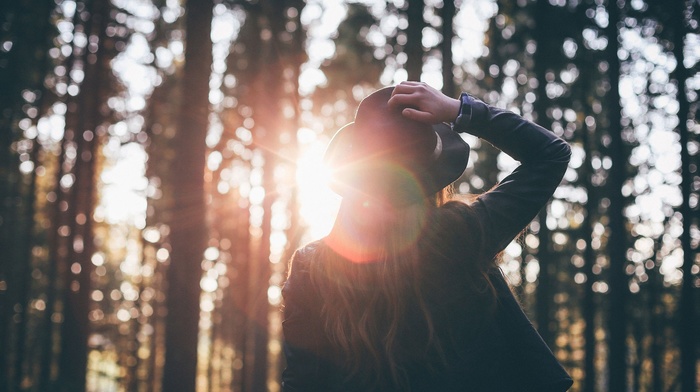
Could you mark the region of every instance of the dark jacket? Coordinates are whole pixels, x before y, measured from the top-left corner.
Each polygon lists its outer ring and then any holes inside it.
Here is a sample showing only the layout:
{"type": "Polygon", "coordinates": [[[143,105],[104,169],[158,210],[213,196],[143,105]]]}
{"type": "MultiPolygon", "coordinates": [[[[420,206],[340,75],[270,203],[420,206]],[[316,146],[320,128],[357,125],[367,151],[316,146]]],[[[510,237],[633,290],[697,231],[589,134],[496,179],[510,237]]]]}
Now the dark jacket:
{"type": "MultiPolygon", "coordinates": [[[[568,390],[573,381],[557,361],[521,309],[499,270],[491,269],[489,276],[497,297],[494,311],[482,314],[469,307],[454,309],[455,316],[449,323],[465,327],[466,339],[458,339],[446,366],[436,371],[420,364],[407,365],[411,391],[531,392],[558,392],[568,390]],[[478,327],[466,328],[477,323],[478,327]]],[[[468,224],[481,225],[483,232],[483,255],[490,259],[505,248],[529,223],[552,195],[566,170],[570,155],[570,146],[550,132],[510,112],[491,107],[478,100],[470,99],[462,103],[470,106],[471,117],[468,122],[461,118],[453,128],[458,132],[467,132],[486,140],[520,162],[520,166],[491,190],[479,196],[471,206],[472,213],[463,215],[468,224]]],[[[283,290],[285,305],[283,327],[285,338],[283,347],[288,366],[283,373],[283,388],[284,392],[301,391],[369,391],[360,379],[348,378],[342,367],[342,354],[335,351],[323,332],[320,316],[323,300],[309,279],[309,264],[318,246],[325,246],[321,240],[298,250],[292,260],[290,274],[283,290]]]]}

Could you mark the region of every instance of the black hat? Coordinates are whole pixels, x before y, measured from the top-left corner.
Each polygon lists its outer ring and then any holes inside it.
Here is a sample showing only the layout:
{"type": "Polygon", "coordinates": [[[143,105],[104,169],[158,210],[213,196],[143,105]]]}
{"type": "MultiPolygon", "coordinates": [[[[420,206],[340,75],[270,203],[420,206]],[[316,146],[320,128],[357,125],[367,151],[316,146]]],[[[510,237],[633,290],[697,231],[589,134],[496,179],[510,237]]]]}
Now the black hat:
{"type": "Polygon", "coordinates": [[[357,110],[354,121],[342,127],[333,137],[323,159],[332,170],[331,189],[343,197],[366,199],[377,199],[396,205],[415,203],[437,192],[459,178],[467,166],[470,148],[464,140],[445,123],[431,125],[410,120],[401,114],[401,108],[390,108],[388,102],[394,87],[386,87],[374,92],[362,100],[357,110]]]}

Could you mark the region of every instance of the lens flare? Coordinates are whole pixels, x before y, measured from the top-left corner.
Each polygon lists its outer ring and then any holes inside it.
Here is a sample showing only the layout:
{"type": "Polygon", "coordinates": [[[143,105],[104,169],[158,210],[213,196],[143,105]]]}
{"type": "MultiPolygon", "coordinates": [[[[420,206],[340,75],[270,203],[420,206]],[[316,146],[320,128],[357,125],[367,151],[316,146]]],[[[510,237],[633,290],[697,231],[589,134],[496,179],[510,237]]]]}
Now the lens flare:
{"type": "Polygon", "coordinates": [[[374,198],[369,198],[362,200],[343,200],[335,224],[330,234],[325,240],[327,245],[335,252],[351,262],[356,263],[368,263],[386,261],[386,248],[399,253],[413,247],[425,225],[428,207],[426,203],[415,203],[407,206],[397,207],[378,200],[374,198]]]}

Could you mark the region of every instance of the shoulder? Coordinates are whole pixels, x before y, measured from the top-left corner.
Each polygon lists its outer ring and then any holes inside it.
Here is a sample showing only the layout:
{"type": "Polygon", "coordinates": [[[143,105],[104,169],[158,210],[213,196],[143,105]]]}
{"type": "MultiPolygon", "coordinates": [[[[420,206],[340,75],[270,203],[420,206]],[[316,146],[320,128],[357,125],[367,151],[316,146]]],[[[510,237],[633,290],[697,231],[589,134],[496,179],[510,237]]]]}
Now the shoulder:
{"type": "Polygon", "coordinates": [[[429,254],[441,254],[454,261],[461,263],[462,260],[472,260],[472,263],[467,263],[471,267],[489,265],[491,260],[485,257],[484,250],[485,246],[484,242],[485,238],[482,218],[471,199],[466,196],[461,196],[448,202],[436,209],[424,231],[424,244],[427,248],[429,254]]]}
{"type": "Polygon", "coordinates": [[[318,250],[321,245],[322,247],[322,241],[318,240],[310,243],[296,250],[291,258],[289,262],[289,271],[288,275],[290,278],[292,274],[304,273],[308,273],[311,261],[318,250]]]}
{"type": "Polygon", "coordinates": [[[434,217],[433,225],[460,236],[466,234],[475,235],[479,235],[481,231],[481,220],[478,211],[474,204],[474,198],[464,195],[459,195],[438,208],[434,217]]]}
{"type": "Polygon", "coordinates": [[[291,297],[299,295],[303,296],[308,295],[311,288],[310,267],[315,255],[322,243],[321,241],[315,241],[300,248],[295,251],[289,262],[287,279],[282,290],[283,297],[288,300],[291,297]]]}
{"type": "Polygon", "coordinates": [[[440,210],[446,211],[452,214],[457,214],[460,218],[465,219],[470,219],[473,213],[474,209],[473,203],[477,198],[476,196],[468,195],[456,195],[450,200],[440,207],[440,210]]]}

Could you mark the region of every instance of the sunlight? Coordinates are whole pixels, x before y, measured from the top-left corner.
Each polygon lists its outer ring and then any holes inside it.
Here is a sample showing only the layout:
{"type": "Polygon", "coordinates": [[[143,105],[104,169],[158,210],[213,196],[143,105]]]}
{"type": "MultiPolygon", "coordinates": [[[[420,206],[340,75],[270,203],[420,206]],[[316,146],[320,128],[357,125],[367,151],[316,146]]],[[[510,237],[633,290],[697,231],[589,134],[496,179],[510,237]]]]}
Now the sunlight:
{"type": "Polygon", "coordinates": [[[130,143],[111,150],[105,149],[105,155],[112,160],[100,176],[102,187],[100,195],[100,202],[95,211],[95,220],[104,221],[111,224],[122,223],[128,223],[140,228],[145,228],[146,210],[147,205],[145,195],[148,182],[145,176],[145,167],[147,159],[143,146],[135,143],[130,143]]]}
{"type": "MultiPolygon", "coordinates": [[[[183,350],[189,339],[170,339],[167,312],[196,321],[186,333],[198,346],[187,348],[188,373],[196,368],[196,391],[282,390],[284,291],[293,250],[324,237],[326,248],[353,263],[387,260],[382,234],[391,228],[391,252],[403,253],[433,227],[395,224],[402,218],[431,223],[418,202],[397,212],[368,196],[375,181],[370,170],[343,178],[322,160],[333,131],[352,119],[358,102],[377,88],[406,81],[415,64],[415,78],[428,84],[468,91],[491,105],[542,120],[572,145],[572,158],[562,182],[536,220],[502,251],[498,265],[528,313],[548,308],[547,340],[576,382],[574,389],[607,383],[614,367],[642,390],[673,388],[680,381],[694,314],[686,308],[685,289],[700,287],[700,259],[692,252],[700,237],[693,213],[697,208],[698,110],[700,39],[697,15],[672,16],[663,1],[633,0],[615,9],[615,2],[550,0],[537,10],[494,0],[445,1],[305,0],[277,7],[275,1],[215,1],[200,9],[180,0],[110,0],[96,8],[80,0],[56,0],[30,10],[40,0],[8,1],[7,37],[0,41],[0,69],[9,69],[11,86],[2,114],[11,119],[0,202],[0,241],[20,263],[0,272],[0,303],[7,299],[5,337],[18,337],[1,353],[0,386],[22,385],[23,390],[47,390],[42,384],[83,383],[86,391],[180,390],[163,386],[178,373],[165,354],[183,350]],[[176,173],[171,162],[190,160],[177,154],[189,129],[180,121],[199,100],[182,88],[191,76],[191,64],[208,84],[208,111],[208,123],[196,126],[207,135],[193,142],[207,154],[194,157],[206,168],[199,174],[176,173]],[[206,197],[194,216],[179,214],[175,206],[181,192],[206,197]],[[553,61],[542,76],[530,60],[544,49],[553,61]],[[635,328],[610,339],[609,325],[621,325],[625,313],[635,328]],[[634,343],[633,364],[613,361],[629,342],[634,343]],[[623,312],[612,312],[605,302],[621,296],[630,293],[623,312]],[[212,45],[210,64],[184,50],[212,45]],[[79,346],[67,330],[88,326],[79,346]],[[189,225],[200,229],[190,241],[177,235],[189,225]],[[202,175],[204,182],[182,189],[179,181],[202,175]],[[169,301],[190,286],[189,301],[169,301]],[[417,3],[422,10],[421,24],[409,16],[417,3]],[[350,196],[344,207],[331,186],[350,196]],[[74,359],[81,361],[81,370],[63,364],[74,359]],[[195,25],[190,23],[202,9],[206,15],[195,25]],[[614,278],[613,270],[624,272],[625,281],[614,278]],[[622,163],[624,179],[613,174],[622,163]],[[184,271],[191,286],[179,284],[184,271]],[[413,44],[423,56],[410,55],[413,44]]],[[[457,184],[459,197],[484,192],[519,166],[518,161],[474,135],[461,134],[472,147],[467,171],[457,184]]],[[[409,171],[385,164],[387,173],[412,185],[419,185],[409,171]]]]}
{"type": "Polygon", "coordinates": [[[318,240],[329,233],[340,205],[340,197],[328,188],[329,176],[329,169],[321,162],[326,145],[325,137],[322,140],[317,139],[309,143],[306,149],[299,157],[297,169],[297,180],[299,200],[300,215],[304,225],[308,228],[306,240],[318,240]]]}

